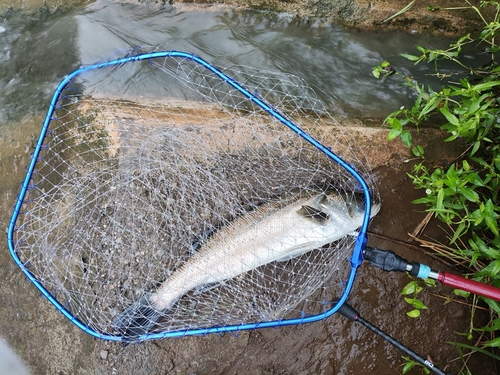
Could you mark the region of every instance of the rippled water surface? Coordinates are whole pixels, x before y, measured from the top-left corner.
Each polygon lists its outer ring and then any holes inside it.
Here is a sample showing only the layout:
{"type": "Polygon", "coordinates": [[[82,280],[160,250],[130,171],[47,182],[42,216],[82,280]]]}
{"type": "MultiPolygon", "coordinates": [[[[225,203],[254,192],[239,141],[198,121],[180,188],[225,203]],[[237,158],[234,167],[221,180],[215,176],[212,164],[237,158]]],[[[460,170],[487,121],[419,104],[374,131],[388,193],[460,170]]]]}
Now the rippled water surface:
{"type": "MultiPolygon", "coordinates": [[[[116,3],[100,0],[93,4],[63,15],[28,17],[13,13],[7,14],[0,26],[0,121],[13,120],[44,110],[55,87],[62,77],[83,64],[87,65],[123,56],[140,45],[141,51],[164,50],[180,50],[197,54],[216,66],[223,67],[242,65],[296,75],[304,79],[333,112],[359,116],[383,116],[389,111],[408,103],[412,93],[394,78],[382,82],[374,79],[371,74],[372,67],[384,60],[389,60],[401,70],[425,81],[430,68],[424,65],[416,66],[398,55],[402,52],[412,53],[416,44],[432,47],[447,46],[447,41],[402,33],[380,34],[350,31],[323,20],[297,20],[286,14],[235,11],[218,7],[198,8],[168,5],[160,7],[116,3]]],[[[134,73],[114,74],[115,79],[104,82],[92,82],[95,91],[99,85],[111,94],[138,95],[148,90],[155,91],[155,82],[139,69],[134,73]]]]}

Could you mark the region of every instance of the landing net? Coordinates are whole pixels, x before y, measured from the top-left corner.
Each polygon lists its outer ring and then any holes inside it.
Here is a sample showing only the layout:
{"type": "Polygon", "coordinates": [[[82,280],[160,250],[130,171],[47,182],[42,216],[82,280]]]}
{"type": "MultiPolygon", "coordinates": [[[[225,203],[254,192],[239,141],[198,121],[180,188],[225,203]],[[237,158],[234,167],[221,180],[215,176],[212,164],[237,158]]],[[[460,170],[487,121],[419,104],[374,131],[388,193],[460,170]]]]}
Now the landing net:
{"type": "Polygon", "coordinates": [[[370,204],[368,189],[376,196],[364,156],[346,130],[342,129],[303,81],[290,75],[271,73],[249,68],[218,70],[198,57],[180,52],[166,52],[134,56],[80,69],[67,77],[56,90],[10,223],[8,238],[13,259],[43,294],[70,320],[88,333],[104,339],[137,341],[146,339],[294,324],[324,318],[336,310],[335,300],[346,300],[360,261],[370,204]],[[303,197],[312,197],[331,191],[343,199],[347,208],[364,211],[360,239],[353,233],[346,233],[338,240],[298,256],[275,260],[227,279],[201,285],[188,291],[158,317],[148,331],[132,334],[117,323],[118,316],[154,291],[173,275],[211,240],[230,241],[237,237],[241,225],[225,232],[236,221],[245,218],[248,226],[257,226],[264,217],[284,208],[303,197]],[[105,89],[110,80],[126,80],[128,74],[154,77],[157,87],[139,98],[103,97],[95,88],[105,89]],[[88,92],[92,81],[94,95],[88,92]]]}

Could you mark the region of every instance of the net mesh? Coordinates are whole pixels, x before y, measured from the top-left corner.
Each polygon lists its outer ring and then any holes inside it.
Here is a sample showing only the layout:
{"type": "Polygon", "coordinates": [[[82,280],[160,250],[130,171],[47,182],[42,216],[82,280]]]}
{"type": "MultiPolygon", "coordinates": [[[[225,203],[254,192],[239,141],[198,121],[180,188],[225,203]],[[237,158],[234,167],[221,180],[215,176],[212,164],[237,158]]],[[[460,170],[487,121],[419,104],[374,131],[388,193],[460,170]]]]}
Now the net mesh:
{"type": "MultiPolygon", "coordinates": [[[[64,91],[44,142],[15,232],[16,253],[31,273],[75,318],[94,331],[105,334],[128,335],[116,327],[116,318],[126,309],[158,288],[204,248],[206,241],[232,242],[243,226],[233,224],[244,219],[247,226],[258,226],[261,221],[305,197],[313,197],[326,191],[338,192],[348,206],[355,201],[358,183],[351,174],[206,68],[190,60],[170,57],[138,64],[140,70],[154,76],[161,90],[162,100],[152,98],[105,98],[96,91],[91,96],[83,87],[106,87],[106,80],[121,73],[119,68],[103,73],[85,73],[64,91]]],[[[355,237],[346,233],[336,241],[299,256],[272,261],[229,278],[199,285],[187,291],[160,315],[151,331],[161,332],[274,320],[320,313],[325,308],[322,302],[341,294],[355,237]],[[334,277],[327,290],[324,285],[334,277]]],[[[328,113],[312,91],[297,77],[243,68],[223,71],[297,124],[356,168],[373,188],[366,161],[356,144],[328,113]]],[[[216,262],[224,267],[226,254],[216,262]]]]}

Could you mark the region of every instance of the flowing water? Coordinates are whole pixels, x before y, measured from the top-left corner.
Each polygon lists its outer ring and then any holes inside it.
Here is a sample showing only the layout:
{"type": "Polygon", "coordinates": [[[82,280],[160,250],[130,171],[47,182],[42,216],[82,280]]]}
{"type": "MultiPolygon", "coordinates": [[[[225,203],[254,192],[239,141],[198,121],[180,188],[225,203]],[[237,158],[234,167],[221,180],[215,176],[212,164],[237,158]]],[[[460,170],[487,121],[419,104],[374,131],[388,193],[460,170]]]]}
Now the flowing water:
{"type": "MultiPolygon", "coordinates": [[[[405,33],[377,34],[347,30],[324,20],[298,20],[287,14],[273,14],[251,11],[234,11],[218,7],[209,7],[204,11],[187,6],[165,6],[159,7],[114,3],[99,0],[94,4],[67,14],[34,18],[12,13],[6,16],[0,26],[0,121],[13,120],[45,109],[50,95],[62,77],[83,64],[90,64],[120,57],[140,46],[141,51],[164,50],[177,50],[195,53],[216,66],[246,65],[300,76],[313,88],[333,112],[359,116],[382,116],[389,111],[408,103],[412,93],[395,79],[382,82],[373,78],[371,68],[384,60],[390,60],[401,72],[413,75],[424,82],[432,82],[424,74],[433,72],[424,64],[416,66],[399,56],[402,51],[412,53],[416,44],[432,47],[444,47],[447,41],[420,35],[416,36],[405,33]]],[[[133,96],[148,90],[155,90],[155,83],[139,72],[132,76],[125,72],[120,78],[105,83],[108,91],[133,96]]]]}

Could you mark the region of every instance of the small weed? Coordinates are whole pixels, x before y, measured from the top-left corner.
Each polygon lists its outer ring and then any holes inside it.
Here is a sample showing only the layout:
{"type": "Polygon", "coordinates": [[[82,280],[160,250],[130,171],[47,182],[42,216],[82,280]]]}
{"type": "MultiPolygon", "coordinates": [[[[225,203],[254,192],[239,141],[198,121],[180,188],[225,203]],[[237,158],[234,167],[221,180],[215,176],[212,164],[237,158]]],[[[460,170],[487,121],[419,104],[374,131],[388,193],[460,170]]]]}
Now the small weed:
{"type": "MultiPolygon", "coordinates": [[[[404,296],[405,301],[412,307],[412,310],[406,313],[410,318],[416,318],[420,317],[421,311],[428,308],[422,301],[417,298],[419,293],[424,289],[416,279],[407,284],[400,293],[404,296]]],[[[424,279],[423,282],[425,286],[431,287],[435,286],[435,281],[431,279],[424,279]]]]}
{"type": "MultiPolygon", "coordinates": [[[[449,240],[454,256],[463,259],[472,271],[467,276],[475,280],[500,287],[500,235],[499,230],[500,208],[499,198],[500,188],[500,66],[496,60],[496,54],[500,52],[500,3],[496,1],[480,1],[477,7],[466,0],[464,6],[448,9],[471,10],[477,13],[484,22],[484,28],[476,37],[468,34],[460,38],[446,49],[430,49],[420,46],[416,47],[418,53],[401,55],[416,63],[433,63],[438,78],[454,79],[437,92],[400,73],[388,60],[373,68],[372,74],[378,79],[388,79],[393,76],[402,80],[415,91],[416,99],[411,108],[402,107],[388,115],[384,122],[389,126],[388,140],[399,139],[409,148],[419,161],[408,175],[417,189],[421,189],[425,195],[412,203],[427,205],[427,210],[453,230],[449,240]],[[412,133],[423,122],[432,116],[441,118],[442,124],[441,128],[447,135],[445,142],[461,141],[466,144],[466,149],[458,159],[446,167],[437,167],[426,159],[424,148],[413,141],[412,133]],[[491,58],[490,63],[479,67],[469,66],[469,60],[461,58],[463,47],[472,43],[480,54],[487,53],[491,58]],[[454,62],[457,68],[455,72],[443,74],[439,70],[439,62],[444,60],[454,62]],[[491,20],[486,19],[486,14],[493,15],[491,20]],[[493,7],[493,13],[484,10],[493,7]]],[[[470,341],[474,333],[482,335],[473,347],[455,343],[459,352],[464,348],[495,355],[485,349],[500,347],[500,302],[481,297],[474,297],[473,301],[483,300],[490,308],[491,322],[485,327],[475,328],[471,316],[470,331],[464,334],[470,341]]],[[[418,317],[425,306],[417,297],[422,287],[412,280],[403,290],[402,294],[413,309],[407,313],[410,317],[418,317]]],[[[403,374],[416,364],[407,359],[403,374]]],[[[468,292],[454,291],[458,296],[469,298],[468,292]]],[[[432,6],[428,6],[431,11],[442,11],[447,9],[432,6]]],[[[465,365],[462,374],[470,373],[465,365]]]]}

